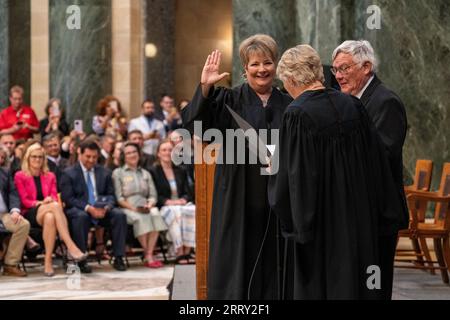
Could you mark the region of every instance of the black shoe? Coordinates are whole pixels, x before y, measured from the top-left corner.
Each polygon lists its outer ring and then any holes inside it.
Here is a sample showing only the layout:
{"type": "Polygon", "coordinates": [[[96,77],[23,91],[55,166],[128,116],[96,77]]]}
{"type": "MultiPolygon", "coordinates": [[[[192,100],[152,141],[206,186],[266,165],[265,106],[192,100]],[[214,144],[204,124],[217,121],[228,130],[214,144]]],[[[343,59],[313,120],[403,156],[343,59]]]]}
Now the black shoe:
{"type": "Polygon", "coordinates": [[[30,248],[26,248],[26,252],[30,254],[36,254],[36,255],[42,252],[41,247],[37,242],[36,245],[30,248]]]}
{"type": "Polygon", "coordinates": [[[91,273],[92,273],[92,269],[87,263],[87,261],[80,261],[82,262],[78,262],[78,266],[80,269],[81,273],[86,273],[84,274],[91,273]]]}
{"type": "Polygon", "coordinates": [[[126,271],[127,269],[127,268],[122,257],[115,257],[114,261],[113,266],[117,271],[126,271]]]}

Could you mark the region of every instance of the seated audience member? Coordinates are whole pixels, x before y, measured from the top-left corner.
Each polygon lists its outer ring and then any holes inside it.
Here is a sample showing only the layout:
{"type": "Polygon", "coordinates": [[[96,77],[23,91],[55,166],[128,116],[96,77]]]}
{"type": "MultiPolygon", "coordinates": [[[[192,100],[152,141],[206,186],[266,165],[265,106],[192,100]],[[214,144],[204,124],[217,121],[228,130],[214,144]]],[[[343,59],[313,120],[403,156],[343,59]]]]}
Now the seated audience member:
{"type": "Polygon", "coordinates": [[[8,152],[8,168],[14,178],[15,173],[20,170],[21,162],[21,158],[17,156],[21,155],[19,154],[22,149],[22,147],[16,145],[16,141],[12,134],[3,134],[0,138],[0,144],[1,144],[7,148],[8,152]]]}
{"type": "Polygon", "coordinates": [[[172,107],[174,107],[174,99],[170,96],[168,94],[164,93],[163,95],[162,93],[160,100],[159,107],[155,109],[155,116],[156,118],[164,123],[164,125],[167,125],[167,119],[170,113],[172,107]]]}
{"type": "Polygon", "coordinates": [[[192,199],[195,199],[194,194],[195,188],[194,181],[195,183],[194,162],[193,141],[187,141],[187,143],[183,143],[183,138],[178,131],[174,131],[169,134],[169,139],[173,146],[173,153],[177,153],[177,154],[182,160],[187,155],[191,162],[187,163],[183,163],[178,166],[186,171],[187,175],[189,190],[192,199]]]}
{"type": "Polygon", "coordinates": [[[45,260],[44,275],[51,277],[54,275],[52,263],[52,257],[57,233],[68,248],[68,258],[75,261],[85,260],[87,255],[80,251],[80,250],[71,239],[68,228],[68,224],[61,205],[58,202],[56,179],[55,175],[48,170],[47,162],[44,149],[40,144],[35,143],[26,150],[22,163],[22,170],[16,173],[14,180],[22,203],[22,212],[24,216],[30,223],[32,228],[43,228],[43,237],[45,248],[45,260]]]}
{"type": "Polygon", "coordinates": [[[79,142],[84,140],[87,136],[86,133],[73,130],[72,130],[69,135],[62,138],[61,149],[61,155],[63,158],[70,159],[71,155],[70,148],[71,144],[79,144],[79,142]]]}
{"type": "Polygon", "coordinates": [[[104,134],[100,139],[100,147],[101,149],[98,162],[99,164],[104,166],[107,165],[109,158],[111,158],[114,147],[116,140],[114,136],[110,134],[104,134]]]}
{"type": "Polygon", "coordinates": [[[24,154],[25,149],[25,145],[27,141],[28,140],[22,139],[20,139],[15,142],[15,147],[13,151],[13,153],[14,157],[18,159],[19,171],[20,169],[21,160],[24,154]]]}
{"type": "Polygon", "coordinates": [[[30,139],[34,134],[39,132],[39,122],[32,108],[23,104],[23,97],[24,91],[22,87],[18,86],[13,86],[10,91],[10,99],[11,105],[5,109],[0,114],[0,134],[12,134],[16,140],[21,139],[30,139]]]}
{"type": "Polygon", "coordinates": [[[20,215],[20,208],[21,206],[19,196],[11,176],[9,172],[3,168],[0,168],[0,218],[6,230],[12,233],[4,259],[3,274],[9,276],[25,277],[28,274],[18,268],[19,263],[21,260],[24,247],[26,243],[30,228],[30,223],[20,215]]]}
{"type": "Polygon", "coordinates": [[[151,155],[155,155],[155,150],[160,141],[166,137],[166,131],[163,122],[159,120],[155,117],[155,106],[153,101],[149,100],[145,100],[142,104],[141,108],[142,114],[140,117],[131,120],[129,125],[128,132],[131,132],[135,130],[138,130],[142,132],[144,140],[143,153],[151,155]]]}
{"type": "MultiPolygon", "coordinates": [[[[66,206],[66,213],[70,222],[72,234],[75,242],[83,251],[87,250],[87,246],[88,234],[91,226],[111,227],[113,253],[115,258],[113,265],[116,270],[125,272],[126,268],[123,258],[125,254],[125,247],[127,228],[126,216],[121,210],[115,207],[116,200],[114,193],[114,187],[110,170],[98,165],[97,164],[100,149],[97,143],[89,139],[87,139],[80,144],[78,149],[79,157],[79,162],[73,166],[65,170],[62,176],[61,182],[62,198],[66,206]]],[[[82,273],[89,273],[93,270],[84,262],[78,264],[82,273]]]]}
{"type": "Polygon", "coordinates": [[[109,170],[113,171],[121,166],[120,162],[121,148],[123,147],[124,143],[125,142],[119,141],[121,142],[116,142],[114,146],[114,151],[113,149],[112,155],[108,160],[106,164],[106,166],[109,170]]]}
{"type": "Polygon", "coordinates": [[[46,117],[40,121],[39,128],[42,140],[46,135],[56,131],[60,132],[64,136],[69,135],[69,126],[65,119],[65,114],[63,109],[61,106],[61,101],[56,98],[52,98],[47,104],[45,108],[46,117]]]}
{"type": "MultiPolygon", "coordinates": [[[[4,135],[0,140],[2,140],[9,146],[7,147],[0,143],[0,168],[2,168],[7,172],[12,174],[11,175],[12,178],[18,170],[20,172],[20,159],[14,155],[15,151],[18,152],[19,148],[14,149],[15,141],[12,135],[4,135]],[[10,153],[14,154],[10,157],[10,153]],[[11,167],[13,172],[11,173],[11,167]],[[10,165],[12,161],[12,166],[10,165]]],[[[36,255],[41,248],[39,244],[34,241],[29,235],[26,244],[26,253],[29,257],[32,255],[36,255]]]]}
{"type": "Polygon", "coordinates": [[[176,106],[172,104],[166,117],[166,124],[165,122],[167,132],[170,133],[180,128],[182,128],[182,119],[180,113],[181,108],[188,104],[190,102],[187,100],[183,100],[178,104],[180,105],[176,106]]]}
{"type": "Polygon", "coordinates": [[[195,206],[190,203],[191,199],[188,189],[187,174],[182,168],[174,166],[172,162],[171,155],[173,148],[172,143],[168,140],[164,140],[158,145],[157,152],[158,164],[153,168],[152,173],[158,195],[158,200],[157,205],[160,209],[161,214],[168,228],[169,234],[174,246],[177,257],[177,263],[184,264],[195,262],[190,253],[195,246],[195,206]]]}
{"type": "MultiPolygon", "coordinates": [[[[141,151],[143,149],[144,145],[144,137],[141,131],[139,130],[133,130],[128,133],[128,141],[129,141],[138,145],[141,151]]],[[[156,160],[156,156],[144,153],[141,153],[140,164],[142,167],[150,172],[156,160]]]]}
{"type": "Polygon", "coordinates": [[[0,144],[0,167],[9,171],[9,151],[4,145],[0,144]]]}
{"type": "Polygon", "coordinates": [[[127,122],[126,118],[123,114],[121,104],[117,98],[113,96],[107,96],[99,101],[97,107],[97,115],[93,119],[92,123],[92,127],[95,133],[100,136],[107,134],[114,136],[118,140],[122,140],[126,137],[127,129],[127,122]]]}
{"type": "Polygon", "coordinates": [[[43,145],[46,151],[49,170],[54,173],[57,179],[57,183],[59,184],[63,170],[69,166],[69,160],[61,157],[61,151],[59,135],[55,132],[46,135],[43,139],[43,145]]]}
{"type": "Polygon", "coordinates": [[[140,150],[138,145],[130,142],[126,142],[122,149],[121,156],[121,167],[117,169],[113,172],[113,178],[115,189],[116,197],[120,206],[127,216],[127,220],[128,224],[133,226],[134,235],[138,240],[144,250],[145,266],[151,268],[158,268],[163,266],[161,262],[154,259],[153,254],[154,248],[160,231],[168,230],[156,206],[157,200],[157,194],[151,174],[140,166],[140,150]]]}

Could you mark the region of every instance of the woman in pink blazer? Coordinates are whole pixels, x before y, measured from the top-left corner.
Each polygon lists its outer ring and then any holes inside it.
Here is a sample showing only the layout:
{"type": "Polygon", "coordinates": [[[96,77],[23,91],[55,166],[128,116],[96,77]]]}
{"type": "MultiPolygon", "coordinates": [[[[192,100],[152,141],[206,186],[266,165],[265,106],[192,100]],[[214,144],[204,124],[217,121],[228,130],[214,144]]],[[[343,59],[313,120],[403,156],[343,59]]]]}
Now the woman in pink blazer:
{"type": "Polygon", "coordinates": [[[55,175],[48,170],[47,161],[44,149],[38,142],[29,147],[26,151],[22,161],[22,170],[16,173],[14,180],[22,203],[22,214],[30,223],[32,227],[43,228],[43,237],[45,248],[45,263],[44,274],[50,277],[54,275],[54,271],[52,265],[52,256],[57,232],[62,240],[67,246],[69,259],[80,261],[87,258],[87,254],[80,251],[71,238],[68,229],[68,224],[62,207],[58,201],[58,199],[55,175]]]}

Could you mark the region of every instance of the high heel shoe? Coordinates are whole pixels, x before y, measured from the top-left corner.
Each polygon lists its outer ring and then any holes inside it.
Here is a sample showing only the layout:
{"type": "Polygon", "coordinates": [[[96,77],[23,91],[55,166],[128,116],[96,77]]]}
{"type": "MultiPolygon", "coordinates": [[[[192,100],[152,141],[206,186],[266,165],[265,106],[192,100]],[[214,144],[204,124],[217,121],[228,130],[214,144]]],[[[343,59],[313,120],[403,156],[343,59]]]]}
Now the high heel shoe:
{"type": "Polygon", "coordinates": [[[44,272],[44,275],[47,277],[54,277],[55,276],[55,272],[53,271],[51,272],[44,272]]]}
{"type": "Polygon", "coordinates": [[[112,259],[110,255],[106,252],[104,243],[97,243],[95,249],[96,258],[99,265],[101,262],[103,260],[108,260],[108,261],[112,259]]]}
{"type": "Polygon", "coordinates": [[[67,256],[68,260],[71,260],[78,263],[79,262],[86,260],[88,256],[88,253],[86,252],[81,255],[82,256],[77,257],[71,256],[73,255],[69,252],[67,252],[67,256]]]}

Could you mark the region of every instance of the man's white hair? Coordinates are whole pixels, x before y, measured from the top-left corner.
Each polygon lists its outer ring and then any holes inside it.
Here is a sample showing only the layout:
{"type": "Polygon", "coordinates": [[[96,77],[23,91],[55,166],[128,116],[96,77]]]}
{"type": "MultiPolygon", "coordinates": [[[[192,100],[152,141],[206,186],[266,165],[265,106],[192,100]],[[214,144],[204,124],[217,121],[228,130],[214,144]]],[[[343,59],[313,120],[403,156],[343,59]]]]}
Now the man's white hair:
{"type": "Polygon", "coordinates": [[[348,54],[352,56],[355,63],[362,64],[366,62],[371,62],[372,66],[371,72],[376,72],[378,66],[378,62],[376,57],[372,46],[369,41],[365,40],[357,40],[359,41],[351,40],[347,40],[337,47],[334,51],[332,57],[333,62],[339,53],[343,53],[348,54]]]}

